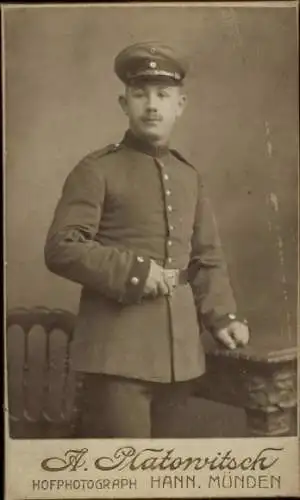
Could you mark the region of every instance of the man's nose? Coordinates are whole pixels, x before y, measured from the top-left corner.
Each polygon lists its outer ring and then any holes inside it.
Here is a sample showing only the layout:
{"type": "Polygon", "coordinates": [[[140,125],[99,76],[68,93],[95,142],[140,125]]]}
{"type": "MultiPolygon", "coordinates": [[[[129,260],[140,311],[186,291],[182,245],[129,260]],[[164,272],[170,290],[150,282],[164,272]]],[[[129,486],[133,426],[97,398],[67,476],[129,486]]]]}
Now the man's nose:
{"type": "Polygon", "coordinates": [[[158,107],[158,100],[157,96],[153,93],[150,93],[148,96],[146,106],[148,111],[156,111],[158,107]]]}

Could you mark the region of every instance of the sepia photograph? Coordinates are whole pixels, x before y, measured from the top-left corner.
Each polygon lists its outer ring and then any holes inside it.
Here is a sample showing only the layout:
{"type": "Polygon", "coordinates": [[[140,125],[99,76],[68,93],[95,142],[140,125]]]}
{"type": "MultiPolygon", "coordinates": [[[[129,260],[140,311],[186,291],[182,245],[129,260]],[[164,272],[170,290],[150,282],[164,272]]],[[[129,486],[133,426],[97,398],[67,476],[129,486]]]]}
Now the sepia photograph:
{"type": "MultiPolygon", "coordinates": [[[[126,4],[2,5],[4,114],[6,317],[6,438],[11,450],[21,446],[68,446],[62,459],[62,451],[38,453],[44,471],[82,468],[88,448],[103,439],[124,442],[113,457],[131,457],[131,468],[140,440],[165,440],[169,445],[164,461],[180,453],[172,444],[206,440],[220,459],[219,439],[245,443],[240,449],[276,438],[297,441],[297,298],[298,276],[298,137],[298,2],[186,3],[130,2],[126,4]]],[[[270,460],[268,444],[258,448],[252,464],[270,460]]],[[[276,475],[267,477],[267,491],[281,487],[276,475]]],[[[229,453],[221,455],[243,469],[246,458],[236,459],[229,453]]],[[[98,450],[94,465],[101,470],[104,458],[98,450]]],[[[31,498],[49,489],[38,484],[31,498]]]]}

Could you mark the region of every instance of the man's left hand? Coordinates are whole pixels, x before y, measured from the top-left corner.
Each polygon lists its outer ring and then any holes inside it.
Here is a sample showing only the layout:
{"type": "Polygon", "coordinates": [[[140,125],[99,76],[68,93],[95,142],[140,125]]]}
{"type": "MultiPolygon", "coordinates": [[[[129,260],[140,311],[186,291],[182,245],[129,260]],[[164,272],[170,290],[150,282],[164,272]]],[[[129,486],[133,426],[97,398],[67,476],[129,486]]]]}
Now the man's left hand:
{"type": "Polygon", "coordinates": [[[237,321],[232,321],[228,326],[217,331],[215,335],[216,339],[226,347],[232,350],[238,347],[242,347],[248,344],[249,340],[249,335],[250,337],[249,330],[247,324],[237,321]]]}

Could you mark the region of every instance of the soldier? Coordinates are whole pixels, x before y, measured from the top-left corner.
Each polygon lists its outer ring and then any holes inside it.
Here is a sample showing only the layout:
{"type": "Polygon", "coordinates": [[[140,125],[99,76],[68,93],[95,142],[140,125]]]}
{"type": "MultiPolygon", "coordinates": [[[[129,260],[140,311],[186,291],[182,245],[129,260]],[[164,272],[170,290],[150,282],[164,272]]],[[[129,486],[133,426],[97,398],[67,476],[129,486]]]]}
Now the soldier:
{"type": "Polygon", "coordinates": [[[201,341],[201,332],[205,327],[220,342],[230,349],[248,344],[249,332],[246,323],[239,320],[212,212],[203,185],[201,173],[169,144],[171,133],[186,104],[183,83],[187,70],[185,61],[170,47],[156,42],[134,44],[124,50],[115,58],[115,72],[125,85],[124,95],[119,97],[121,108],[128,117],[129,127],[120,143],[111,145],[87,155],[68,176],[48,234],[45,249],[45,262],[50,271],[82,285],[80,305],[71,352],[72,366],[83,379],[77,437],[176,437],[173,420],[177,410],[192,390],[193,384],[205,371],[205,358],[201,341]]]}

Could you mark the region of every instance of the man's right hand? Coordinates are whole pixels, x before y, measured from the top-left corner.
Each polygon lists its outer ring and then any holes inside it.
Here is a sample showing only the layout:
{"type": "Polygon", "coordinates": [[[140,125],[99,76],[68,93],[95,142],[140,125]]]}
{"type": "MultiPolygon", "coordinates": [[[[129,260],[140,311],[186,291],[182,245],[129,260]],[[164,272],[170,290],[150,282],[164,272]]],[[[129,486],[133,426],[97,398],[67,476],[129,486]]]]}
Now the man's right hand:
{"type": "Polygon", "coordinates": [[[151,260],[150,270],[145,284],[144,291],[144,296],[150,296],[155,297],[161,295],[169,295],[171,292],[170,287],[165,279],[163,267],[157,264],[155,261],[151,260]]]}

